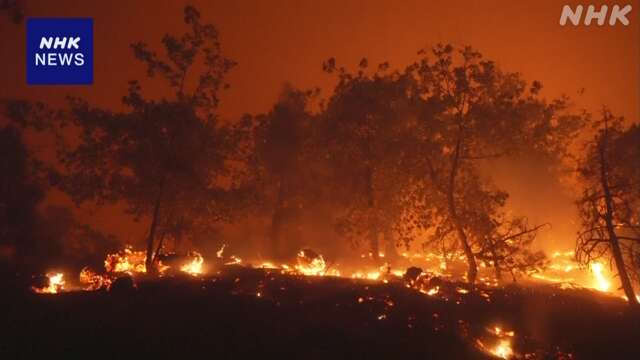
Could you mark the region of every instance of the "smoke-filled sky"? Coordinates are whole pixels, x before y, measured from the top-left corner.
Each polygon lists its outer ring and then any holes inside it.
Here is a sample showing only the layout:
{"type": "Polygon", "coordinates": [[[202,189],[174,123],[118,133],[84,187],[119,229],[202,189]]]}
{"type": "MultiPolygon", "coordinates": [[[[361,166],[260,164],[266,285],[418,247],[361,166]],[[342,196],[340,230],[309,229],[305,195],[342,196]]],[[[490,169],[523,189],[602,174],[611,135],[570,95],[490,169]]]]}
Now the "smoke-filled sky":
{"type": "MultiPolygon", "coordinates": [[[[200,10],[204,21],[213,23],[219,28],[224,53],[239,63],[227,78],[232,87],[224,93],[220,110],[223,118],[232,119],[242,114],[266,111],[274,103],[285,81],[299,88],[321,87],[326,97],[334,80],[322,72],[322,61],[334,56],[340,64],[354,68],[363,56],[372,64],[389,61],[392,67],[401,68],[414,61],[418,50],[441,42],[472,46],[507,70],[522,72],[527,79],[537,79],[543,82],[546,96],[556,96],[565,93],[575,99],[577,105],[596,111],[605,103],[615,112],[635,120],[640,118],[640,25],[638,16],[640,1],[605,1],[609,6],[631,4],[630,25],[563,27],[558,24],[562,6],[581,4],[575,1],[451,0],[443,1],[335,0],[323,1],[295,0],[232,1],[203,0],[188,2],[200,10]]],[[[94,21],[94,84],[90,86],[64,87],[58,86],[27,86],[25,71],[25,24],[14,24],[6,17],[0,18],[0,98],[22,97],[57,104],[68,94],[81,96],[100,106],[117,107],[130,79],[143,78],[144,67],[133,59],[129,44],[139,40],[156,45],[166,32],[179,33],[184,32],[182,10],[186,2],[150,0],[144,1],[95,2],[80,0],[35,1],[19,0],[26,17],[92,17],[94,21]]],[[[514,185],[514,202],[518,192],[527,193],[538,191],[550,199],[564,199],[561,206],[550,203],[549,207],[569,209],[573,204],[543,183],[533,186],[514,185]]],[[[99,222],[106,228],[117,228],[126,220],[119,216],[101,216],[99,222]]],[[[536,211],[549,211],[538,203],[536,211]]]]}

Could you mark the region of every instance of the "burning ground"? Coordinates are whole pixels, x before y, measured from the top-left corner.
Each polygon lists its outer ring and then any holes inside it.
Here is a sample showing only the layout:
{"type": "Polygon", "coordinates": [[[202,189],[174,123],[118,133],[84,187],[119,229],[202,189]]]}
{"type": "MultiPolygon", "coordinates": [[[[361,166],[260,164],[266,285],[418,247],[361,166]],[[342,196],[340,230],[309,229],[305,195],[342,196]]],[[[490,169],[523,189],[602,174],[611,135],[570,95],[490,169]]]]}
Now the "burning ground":
{"type": "MultiPolygon", "coordinates": [[[[640,125],[604,108],[597,115],[588,110],[592,105],[561,95],[566,89],[543,89],[543,82],[499,65],[510,57],[486,58],[472,46],[441,44],[418,49],[411,61],[392,64],[383,59],[317,59],[330,86],[298,88],[286,83],[274,103],[256,112],[248,106],[241,116],[227,116],[220,105],[237,64],[222,45],[222,35],[197,8],[187,5],[177,19],[184,22],[178,34],[172,26],[160,41],[116,36],[118,47],[133,50],[130,64],[110,68],[108,78],[133,68],[121,86],[75,95],[56,88],[67,100],[41,95],[0,98],[0,285],[3,289],[0,357],[122,357],[145,356],[174,357],[361,358],[639,358],[640,210],[640,125]]],[[[252,72],[252,88],[272,87],[262,83],[252,72]]],[[[249,106],[251,94],[243,93],[235,99],[249,106]]],[[[260,59],[261,51],[250,45],[252,58],[260,59]]]]}
{"type": "MultiPolygon", "coordinates": [[[[436,269],[426,270],[411,265],[405,272],[389,268],[376,271],[356,270],[349,274],[326,264],[322,256],[309,250],[302,250],[293,264],[256,263],[252,265],[233,255],[224,255],[224,247],[208,262],[198,253],[172,259],[172,266],[159,262],[160,277],[148,276],[141,253],[128,248],[106,257],[104,271],[97,273],[85,268],[78,277],[51,272],[47,282],[26,292],[10,292],[1,300],[7,313],[0,351],[8,356],[53,355],[81,355],[132,356],[136,354],[188,356],[196,353],[219,357],[277,356],[287,358],[404,358],[416,356],[432,358],[495,358],[532,359],[635,358],[638,354],[634,342],[640,329],[640,316],[632,314],[621,298],[573,283],[533,280],[525,285],[494,286],[488,282],[472,287],[436,269]]],[[[407,256],[416,265],[428,266],[429,256],[407,256]]],[[[562,261],[557,261],[562,273],[572,272],[562,261]]],[[[598,287],[598,274],[592,274],[593,287],[598,287]]],[[[554,258],[565,258],[559,252],[554,258]]]]}

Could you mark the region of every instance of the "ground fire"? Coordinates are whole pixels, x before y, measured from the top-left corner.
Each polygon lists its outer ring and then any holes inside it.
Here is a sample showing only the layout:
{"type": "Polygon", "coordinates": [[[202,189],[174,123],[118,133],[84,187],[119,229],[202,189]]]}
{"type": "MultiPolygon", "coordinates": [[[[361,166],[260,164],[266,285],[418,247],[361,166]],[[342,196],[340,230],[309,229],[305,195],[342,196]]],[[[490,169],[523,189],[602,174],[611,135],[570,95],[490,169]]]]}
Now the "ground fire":
{"type": "Polygon", "coordinates": [[[557,0],[537,2],[415,1],[398,4],[389,0],[316,2],[291,0],[234,2],[193,0],[120,2],[0,0],[0,239],[0,359],[80,358],[349,359],[640,359],[640,104],[637,6],[613,4],[569,6],[557,0]],[[67,67],[41,61],[40,51],[78,53],[85,60],[67,67]]]}
{"type": "MultiPolygon", "coordinates": [[[[255,266],[243,262],[237,255],[224,255],[226,245],[222,245],[208,265],[201,253],[194,251],[182,256],[173,253],[159,255],[156,264],[160,278],[172,278],[178,273],[187,274],[207,282],[212,280],[216,282],[232,277],[235,289],[230,292],[234,294],[252,293],[255,297],[279,303],[286,298],[287,286],[282,286],[276,291],[264,284],[276,280],[285,284],[300,277],[333,279],[354,282],[352,286],[360,286],[364,293],[356,299],[358,304],[383,302],[384,307],[377,311],[374,318],[380,321],[388,321],[398,300],[388,297],[383,299],[367,294],[370,286],[400,286],[423,296],[459,306],[479,301],[488,304],[498,301],[503,297],[501,287],[489,274],[480,276],[481,282],[475,287],[464,283],[464,277],[457,278],[447,271],[462,266],[454,261],[443,267],[439,256],[435,254],[405,253],[401,256],[407,267],[403,269],[386,265],[376,269],[346,267],[342,270],[339,264],[328,265],[322,255],[311,249],[302,249],[297,254],[295,263],[277,265],[273,262],[263,262],[255,266]],[[247,285],[241,274],[247,272],[255,285],[247,285]]],[[[123,276],[132,276],[135,283],[143,284],[149,280],[146,273],[144,252],[126,246],[121,252],[106,255],[103,272],[97,273],[85,267],[80,273],[78,282],[64,280],[65,274],[52,272],[47,274],[48,282],[40,287],[33,287],[34,293],[46,295],[74,292],[97,292],[108,291],[113,283],[123,276]]],[[[553,252],[547,272],[532,274],[529,280],[522,279],[528,287],[550,286],[557,295],[568,294],[579,289],[588,289],[607,294],[614,302],[623,295],[611,290],[611,282],[603,264],[595,263],[588,269],[579,266],[573,259],[573,252],[553,252]]],[[[499,325],[467,324],[458,330],[478,351],[503,359],[526,359],[538,356],[545,351],[524,339],[519,339],[516,332],[499,325]]],[[[570,349],[556,349],[556,354],[571,358],[570,349]]],[[[414,320],[410,317],[407,326],[412,329],[414,320]]],[[[436,320],[441,315],[433,313],[436,320]]],[[[336,306],[348,306],[337,302],[336,306]]]]}

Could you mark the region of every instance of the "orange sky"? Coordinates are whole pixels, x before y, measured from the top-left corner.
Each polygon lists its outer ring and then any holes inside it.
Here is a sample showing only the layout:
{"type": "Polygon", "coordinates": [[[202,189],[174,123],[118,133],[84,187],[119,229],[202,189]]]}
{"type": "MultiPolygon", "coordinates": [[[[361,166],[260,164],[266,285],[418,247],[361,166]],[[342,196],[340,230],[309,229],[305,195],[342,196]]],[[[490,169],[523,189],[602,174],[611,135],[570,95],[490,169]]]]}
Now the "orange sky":
{"type": "MultiPolygon", "coordinates": [[[[558,23],[561,7],[567,1],[432,0],[406,1],[311,1],[307,0],[223,1],[190,1],[200,10],[204,19],[215,23],[220,31],[224,51],[239,64],[229,77],[232,87],[224,96],[221,110],[225,116],[236,116],[244,112],[264,111],[272,104],[285,80],[301,87],[326,86],[332,82],[321,70],[322,61],[332,56],[345,65],[354,66],[365,55],[373,64],[387,60],[400,68],[415,59],[415,52],[422,47],[439,42],[472,45],[507,69],[520,71],[528,77],[542,80],[549,95],[564,93],[574,95],[583,86],[587,93],[577,101],[593,108],[606,103],[615,111],[637,119],[640,111],[639,72],[640,32],[638,18],[640,1],[604,2],[611,4],[633,4],[629,26],[561,27],[558,23]]],[[[22,1],[27,16],[89,16],[95,20],[95,84],[87,87],[28,87],[25,80],[25,25],[15,25],[4,19],[0,23],[0,53],[2,57],[0,97],[23,96],[40,99],[59,98],[66,93],[82,95],[91,101],[105,106],[118,103],[129,79],[137,77],[142,67],[133,61],[128,46],[134,39],[156,44],[165,32],[181,30],[183,1],[135,1],[118,3],[64,0],[50,1],[22,1]]]]}
{"type": "MultiPolygon", "coordinates": [[[[222,98],[221,111],[224,118],[234,118],[245,112],[253,113],[267,110],[274,102],[285,81],[302,88],[322,86],[326,95],[332,81],[321,69],[322,60],[335,56],[339,63],[353,67],[365,56],[371,65],[388,60],[393,67],[402,67],[414,60],[418,49],[441,42],[473,46],[508,70],[523,72],[526,78],[542,80],[549,97],[565,93],[575,98],[578,105],[595,111],[605,103],[615,112],[636,120],[640,117],[640,18],[640,0],[598,2],[597,4],[633,4],[629,26],[562,27],[558,24],[561,8],[567,1],[546,0],[536,1],[492,0],[351,1],[270,0],[258,1],[230,1],[205,0],[188,2],[199,8],[204,20],[212,22],[219,28],[224,53],[239,63],[228,78],[231,87],[222,98]],[[587,90],[581,97],[577,93],[581,87],[587,90]]],[[[83,0],[31,1],[21,0],[27,17],[55,17],[60,16],[93,17],[94,23],[95,83],[91,86],[66,87],[46,86],[27,86],[25,77],[25,24],[16,25],[0,17],[0,97],[23,97],[57,103],[67,94],[79,95],[100,106],[118,106],[130,79],[139,78],[143,67],[133,60],[129,46],[132,41],[141,40],[156,45],[165,32],[182,33],[182,1],[145,1],[95,2],[83,0]]],[[[581,2],[569,1],[574,6],[581,2]]]]}

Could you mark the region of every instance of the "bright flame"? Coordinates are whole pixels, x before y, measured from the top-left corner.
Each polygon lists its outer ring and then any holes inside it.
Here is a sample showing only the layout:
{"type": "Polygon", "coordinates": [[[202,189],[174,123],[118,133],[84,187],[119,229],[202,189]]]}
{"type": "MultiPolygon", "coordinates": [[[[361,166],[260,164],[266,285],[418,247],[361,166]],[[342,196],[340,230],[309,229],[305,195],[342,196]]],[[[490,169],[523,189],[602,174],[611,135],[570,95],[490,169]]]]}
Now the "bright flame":
{"type": "Polygon", "coordinates": [[[513,331],[504,331],[501,327],[497,326],[494,326],[493,329],[489,329],[489,331],[494,333],[496,336],[501,337],[506,336],[510,337],[514,337],[515,336],[515,332],[513,331]]]}
{"type": "Polygon", "coordinates": [[[217,258],[221,258],[223,257],[223,253],[226,246],[226,244],[223,244],[221,247],[216,253],[217,258]]]}
{"type": "Polygon", "coordinates": [[[107,272],[123,273],[127,273],[131,274],[136,273],[146,273],[146,264],[145,266],[146,254],[144,251],[133,251],[130,247],[126,247],[121,253],[111,254],[107,255],[105,262],[105,268],[107,272]]]}
{"type": "Polygon", "coordinates": [[[372,271],[365,273],[361,272],[357,272],[353,273],[351,277],[355,279],[360,279],[377,280],[381,277],[381,273],[377,271],[372,271]]]}
{"type": "Polygon", "coordinates": [[[304,275],[316,276],[323,275],[326,270],[326,264],[322,256],[318,254],[314,256],[309,255],[305,250],[301,250],[298,254],[297,259],[298,263],[295,267],[297,271],[304,275]]]}
{"type": "Polygon", "coordinates": [[[242,261],[242,259],[234,255],[233,254],[230,258],[230,261],[225,263],[225,265],[231,265],[240,264],[242,261]]]}
{"type": "MultiPolygon", "coordinates": [[[[625,295],[623,295],[620,297],[626,301],[628,301],[628,297],[625,295]]],[[[640,295],[636,295],[636,298],[639,303],[640,301],[640,295]]]]}
{"type": "Polygon", "coordinates": [[[203,273],[203,266],[204,260],[203,256],[199,253],[197,252],[193,252],[192,254],[193,258],[191,262],[186,264],[181,267],[181,271],[182,271],[194,276],[199,275],[203,273]]]}
{"type": "Polygon", "coordinates": [[[491,353],[500,358],[505,359],[509,359],[513,354],[513,350],[512,350],[510,341],[506,340],[500,340],[498,344],[491,351],[491,353]]]}
{"type": "Polygon", "coordinates": [[[91,270],[87,266],[81,270],[79,278],[80,279],[80,283],[84,285],[84,290],[91,291],[100,289],[104,287],[109,288],[112,282],[110,278],[99,275],[91,270]]]}
{"type": "Polygon", "coordinates": [[[596,283],[596,289],[603,292],[607,292],[609,289],[611,284],[610,283],[605,276],[603,272],[603,264],[595,262],[591,264],[591,270],[593,273],[596,283]]]}
{"type": "Polygon", "coordinates": [[[38,293],[43,293],[54,294],[58,293],[63,290],[65,282],[63,278],[64,277],[63,273],[47,273],[48,281],[48,286],[44,288],[34,288],[33,290],[38,293]]]}
{"type": "Polygon", "coordinates": [[[435,286],[435,287],[427,290],[423,289],[421,289],[418,291],[429,296],[433,296],[439,293],[439,286],[435,286]]]}
{"type": "Polygon", "coordinates": [[[491,334],[496,337],[498,341],[493,347],[489,347],[484,344],[482,340],[477,339],[476,342],[480,349],[489,353],[499,358],[504,359],[509,359],[513,357],[514,353],[511,342],[511,338],[515,337],[515,332],[511,330],[512,331],[506,331],[501,327],[497,325],[486,328],[487,332],[491,334]]]}
{"type": "Polygon", "coordinates": [[[563,257],[571,258],[574,257],[575,253],[574,251],[566,251],[564,252],[556,251],[552,254],[552,258],[563,257]]]}
{"type": "Polygon", "coordinates": [[[606,269],[606,264],[601,262],[592,262],[587,269],[579,265],[575,258],[575,253],[572,251],[556,251],[551,254],[551,263],[548,267],[548,271],[530,274],[532,278],[559,284],[561,289],[570,288],[577,288],[581,287],[590,288],[603,292],[611,292],[612,282],[609,274],[606,269]]]}

